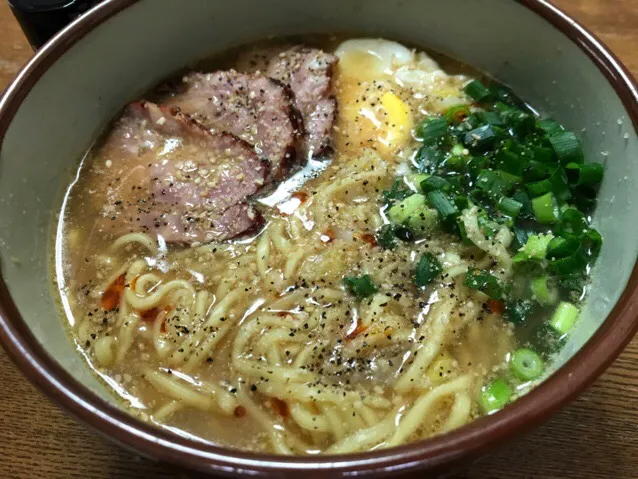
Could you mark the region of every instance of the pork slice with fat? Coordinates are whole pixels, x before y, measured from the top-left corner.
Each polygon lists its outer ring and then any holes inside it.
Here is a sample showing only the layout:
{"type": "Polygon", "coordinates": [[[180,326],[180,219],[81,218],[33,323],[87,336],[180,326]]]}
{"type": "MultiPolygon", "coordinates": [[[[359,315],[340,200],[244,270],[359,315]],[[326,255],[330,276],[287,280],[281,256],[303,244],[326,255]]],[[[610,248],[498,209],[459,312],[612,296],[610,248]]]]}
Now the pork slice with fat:
{"type": "Polygon", "coordinates": [[[230,70],[211,73],[192,73],[183,77],[182,83],[175,92],[164,100],[167,104],[178,107],[206,127],[217,132],[226,131],[238,136],[254,146],[257,152],[271,162],[269,180],[274,183],[285,179],[301,158],[298,154],[299,142],[303,131],[303,127],[300,116],[289,88],[276,80],[259,74],[245,74],[230,70]]]}
{"type": "Polygon", "coordinates": [[[229,133],[211,133],[194,120],[173,108],[146,102],[133,102],[125,110],[123,115],[109,134],[98,154],[106,162],[96,162],[93,200],[98,206],[100,214],[98,226],[101,233],[116,234],[139,231],[162,236],[167,242],[189,244],[226,240],[253,229],[261,222],[261,215],[245,201],[263,187],[268,174],[268,162],[261,159],[248,143],[229,133]]]}
{"type": "Polygon", "coordinates": [[[332,91],[332,79],[337,57],[318,49],[309,47],[285,45],[251,50],[239,57],[237,66],[240,70],[254,72],[259,71],[289,86],[294,94],[296,105],[302,115],[305,132],[302,148],[303,155],[308,158],[320,156],[330,151],[332,129],[337,113],[337,103],[332,91]]]}

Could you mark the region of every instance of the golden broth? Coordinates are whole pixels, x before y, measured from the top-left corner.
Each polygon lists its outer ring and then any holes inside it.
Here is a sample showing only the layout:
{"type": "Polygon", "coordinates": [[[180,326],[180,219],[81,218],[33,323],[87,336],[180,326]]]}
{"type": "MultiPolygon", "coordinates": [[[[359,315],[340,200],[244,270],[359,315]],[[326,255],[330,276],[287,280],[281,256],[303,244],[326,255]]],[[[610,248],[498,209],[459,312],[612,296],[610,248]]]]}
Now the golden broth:
{"type": "MultiPolygon", "coordinates": [[[[171,245],[140,231],[119,236],[99,234],[99,206],[116,198],[99,194],[102,185],[134,181],[113,167],[115,151],[99,141],[81,166],[78,179],[69,189],[56,240],[56,279],[74,341],[98,375],[110,385],[135,415],[175,432],[230,447],[288,454],[345,453],[401,444],[459,427],[479,415],[476,397],[485,380],[506,365],[506,357],[516,344],[512,328],[486,306],[486,296],[463,286],[461,278],[469,266],[491,264],[506,278],[511,267],[503,248],[483,250],[463,245],[458,238],[439,232],[414,243],[401,243],[394,251],[378,248],[373,236],[385,220],[379,197],[404,171],[417,145],[410,131],[425,114],[443,112],[452,104],[469,103],[460,89],[469,76],[447,76],[426,54],[418,53],[400,69],[382,63],[359,46],[340,43],[341,57],[333,88],[339,104],[332,161],[311,161],[306,170],[314,176],[303,184],[295,176],[270,197],[260,199],[266,225],[250,238],[190,247],[171,245]],[[441,280],[426,288],[417,288],[411,279],[418,259],[427,251],[440,259],[444,269],[441,280]],[[360,301],[344,288],[343,277],[369,274],[378,290],[360,301]]],[[[335,39],[322,41],[321,45],[336,45],[335,39]]]]}

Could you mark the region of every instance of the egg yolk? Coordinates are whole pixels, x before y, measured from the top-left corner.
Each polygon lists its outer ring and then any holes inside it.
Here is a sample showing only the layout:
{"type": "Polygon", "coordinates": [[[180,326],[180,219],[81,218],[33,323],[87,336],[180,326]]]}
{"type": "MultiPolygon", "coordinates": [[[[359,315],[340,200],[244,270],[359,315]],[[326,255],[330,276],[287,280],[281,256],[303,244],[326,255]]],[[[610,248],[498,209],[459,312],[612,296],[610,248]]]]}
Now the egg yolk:
{"type": "Polygon", "coordinates": [[[340,150],[352,154],[361,154],[362,149],[369,148],[376,150],[384,159],[391,159],[393,154],[403,146],[410,141],[413,124],[413,115],[407,104],[396,94],[388,81],[361,81],[351,78],[342,78],[337,93],[338,100],[340,107],[336,142],[340,150]]]}

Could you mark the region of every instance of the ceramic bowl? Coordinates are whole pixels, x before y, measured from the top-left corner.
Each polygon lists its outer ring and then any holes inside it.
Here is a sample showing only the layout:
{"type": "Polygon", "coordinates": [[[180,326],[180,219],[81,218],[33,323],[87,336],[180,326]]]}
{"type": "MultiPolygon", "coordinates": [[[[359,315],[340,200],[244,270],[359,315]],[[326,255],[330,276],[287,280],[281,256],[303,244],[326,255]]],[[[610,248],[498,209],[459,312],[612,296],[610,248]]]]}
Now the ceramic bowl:
{"type": "Polygon", "coordinates": [[[633,80],[616,58],[581,26],[545,1],[536,0],[445,0],[325,0],[307,3],[296,0],[188,0],[107,0],[60,32],[22,70],[0,100],[0,336],[5,347],[27,376],[64,409],[102,434],[149,457],[205,472],[316,477],[332,474],[381,476],[408,470],[443,470],[479,457],[512,436],[539,424],[590,384],[620,352],[636,331],[638,310],[638,274],[635,266],[638,248],[638,223],[634,209],[638,203],[638,94],[633,80]],[[591,293],[576,330],[559,359],[559,370],[532,392],[500,412],[445,435],[396,448],[335,457],[287,457],[240,452],[185,439],[128,416],[106,388],[93,376],[67,337],[50,280],[53,228],[64,190],[79,161],[105,125],[123,105],[171,73],[199,59],[239,44],[275,35],[348,31],[367,36],[380,36],[438,50],[485,71],[513,88],[525,99],[582,136],[588,160],[604,163],[607,169],[593,223],[606,240],[594,272],[591,293]]]}

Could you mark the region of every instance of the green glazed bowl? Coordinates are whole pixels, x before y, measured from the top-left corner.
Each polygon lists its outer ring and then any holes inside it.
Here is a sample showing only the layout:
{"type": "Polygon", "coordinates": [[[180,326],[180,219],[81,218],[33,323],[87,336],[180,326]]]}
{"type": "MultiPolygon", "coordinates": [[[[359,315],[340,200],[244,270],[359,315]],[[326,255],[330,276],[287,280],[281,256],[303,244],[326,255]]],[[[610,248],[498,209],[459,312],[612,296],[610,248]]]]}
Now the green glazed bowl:
{"type": "Polygon", "coordinates": [[[638,325],[638,274],[635,266],[638,249],[638,219],[634,210],[638,202],[638,93],[632,78],[614,56],[580,25],[543,0],[325,0],[310,2],[295,0],[187,0],[107,0],[71,24],[44,46],[19,74],[0,100],[0,337],[6,349],[26,375],[62,407],[107,437],[150,457],[205,472],[242,476],[249,474],[310,478],[343,475],[381,476],[413,470],[444,471],[474,459],[519,433],[542,422],[600,375],[632,337],[638,325]],[[577,328],[559,359],[559,369],[528,395],[503,410],[446,435],[387,450],[331,457],[288,457],[240,452],[189,440],[151,426],[128,415],[90,371],[69,340],[58,314],[50,278],[51,236],[64,191],[78,163],[106,123],[128,102],[164,77],[201,58],[245,42],[276,35],[330,32],[353,32],[427,46],[479,68],[514,88],[526,100],[582,135],[587,159],[605,164],[606,173],[593,223],[606,240],[593,274],[591,293],[577,328]]]}

